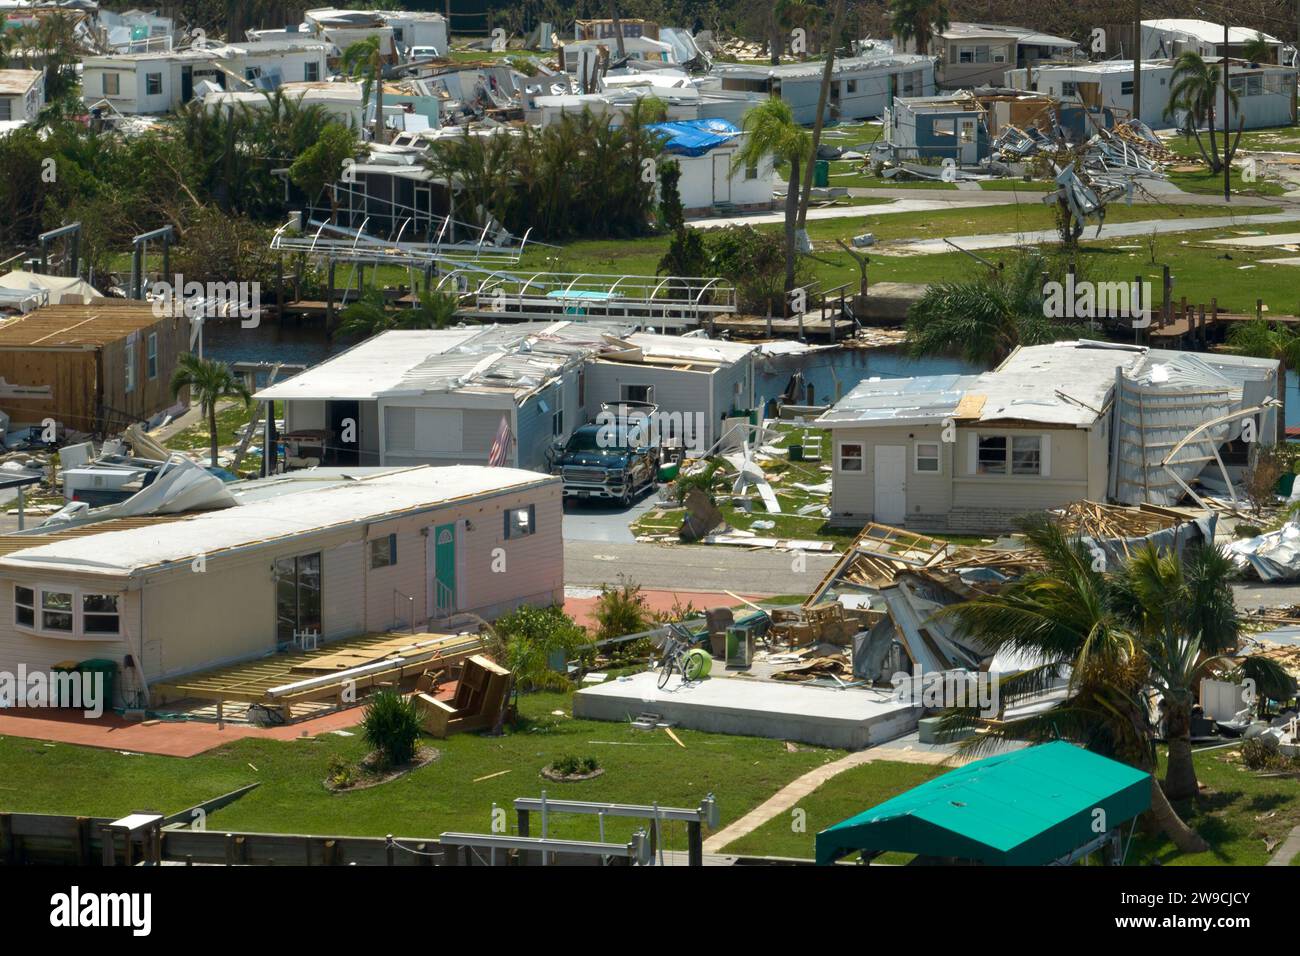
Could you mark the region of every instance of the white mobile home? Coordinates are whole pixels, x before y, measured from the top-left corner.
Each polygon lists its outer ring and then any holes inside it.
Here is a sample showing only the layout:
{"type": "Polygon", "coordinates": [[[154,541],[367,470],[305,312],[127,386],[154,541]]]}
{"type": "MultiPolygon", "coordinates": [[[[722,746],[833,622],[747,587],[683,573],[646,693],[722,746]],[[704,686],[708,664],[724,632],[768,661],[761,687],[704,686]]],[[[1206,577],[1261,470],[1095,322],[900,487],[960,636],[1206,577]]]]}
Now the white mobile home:
{"type": "Polygon", "coordinates": [[[735,158],[741,147],[744,135],[738,127],[721,119],[711,119],[653,124],[649,127],[664,139],[663,154],[678,164],[681,173],[678,186],[686,216],[708,216],[719,208],[753,211],[770,209],[773,205],[774,166],[770,155],[753,164],[736,166],[735,158]]]}
{"type": "MultiPolygon", "coordinates": [[[[1007,81],[1010,88],[1036,91],[1059,98],[1064,104],[1109,109],[1125,114],[1132,113],[1133,65],[1130,59],[1076,65],[1041,65],[1031,71],[1017,70],[1008,72],[1007,81]]],[[[1274,65],[1255,65],[1234,61],[1229,65],[1229,82],[1238,99],[1231,112],[1228,127],[1234,129],[1242,119],[1246,130],[1296,123],[1296,69],[1274,65]]],[[[1156,129],[1182,125],[1183,120],[1180,109],[1170,113],[1170,90],[1173,82],[1174,64],[1169,60],[1143,62],[1141,70],[1142,94],[1141,120],[1156,129]]],[[[1223,129],[1222,106],[1218,103],[1216,124],[1223,129]]],[[[1221,62],[1209,57],[1207,62],[1221,70],[1221,62]]]]}
{"type": "MultiPolygon", "coordinates": [[[[1079,44],[1072,40],[1015,26],[960,22],[952,22],[945,30],[935,30],[929,50],[940,57],[935,81],[942,91],[1002,85],[1006,70],[1031,67],[1042,61],[1070,58],[1077,55],[1079,44]]],[[[910,52],[915,52],[915,40],[911,40],[902,48],[910,52]]]]}
{"type": "Polygon", "coordinates": [[[15,69],[0,70],[0,129],[29,124],[35,120],[44,106],[44,73],[39,70],[15,69]]]}
{"type": "MultiPolygon", "coordinates": [[[[1184,491],[1161,461],[1165,450],[1194,427],[1223,413],[1256,407],[1262,397],[1277,394],[1278,362],[1250,359],[1218,364],[1217,357],[1089,342],[1059,342],[1052,345],[1018,348],[997,370],[979,375],[949,375],[862,382],[817,421],[833,435],[832,522],[858,528],[870,520],[922,530],[987,533],[1008,530],[1024,512],[1056,508],[1084,499],[1176,504],[1184,491]],[[1141,392],[1150,418],[1115,412],[1117,385],[1124,396],[1141,392]],[[1207,410],[1179,423],[1179,431],[1170,441],[1168,408],[1207,410]],[[1154,411],[1161,402],[1168,403],[1160,416],[1154,411]]],[[[1217,447],[1240,437],[1240,424],[1210,433],[1172,465],[1183,481],[1192,482],[1211,459],[1208,442],[1217,447]]],[[[1276,409],[1256,415],[1256,433],[1264,440],[1276,435],[1276,409]]]]}
{"type": "Polygon", "coordinates": [[[143,708],[149,704],[149,687],[164,678],[271,653],[293,641],[297,632],[313,632],[325,641],[421,625],[467,611],[491,618],[523,604],[548,605],[563,600],[562,503],[559,479],[505,468],[426,467],[357,475],[303,473],[232,486],[238,504],[219,510],[130,519],[0,536],[0,671],[46,671],[61,660],[108,659],[118,664],[117,702],[143,708]],[[488,573],[495,554],[505,554],[511,574],[488,573]]]}
{"type": "Polygon", "coordinates": [[[1255,40],[1257,36],[1262,36],[1270,51],[1266,62],[1278,63],[1282,42],[1276,37],[1244,27],[1229,27],[1227,31],[1227,49],[1224,44],[1224,25],[1203,20],[1186,18],[1142,20],[1141,28],[1142,42],[1142,55],[1144,59],[1176,59],[1182,52],[1193,51],[1204,57],[1241,56],[1245,46],[1255,40]]]}
{"type": "MultiPolygon", "coordinates": [[[[874,118],[882,115],[896,96],[927,96],[935,93],[935,57],[910,54],[835,59],[826,118],[845,120],[874,118]]],[[[713,69],[723,90],[737,90],[781,97],[791,106],[796,122],[810,126],[815,120],[823,66],[815,61],[774,66],[715,63],[713,69]]]]}

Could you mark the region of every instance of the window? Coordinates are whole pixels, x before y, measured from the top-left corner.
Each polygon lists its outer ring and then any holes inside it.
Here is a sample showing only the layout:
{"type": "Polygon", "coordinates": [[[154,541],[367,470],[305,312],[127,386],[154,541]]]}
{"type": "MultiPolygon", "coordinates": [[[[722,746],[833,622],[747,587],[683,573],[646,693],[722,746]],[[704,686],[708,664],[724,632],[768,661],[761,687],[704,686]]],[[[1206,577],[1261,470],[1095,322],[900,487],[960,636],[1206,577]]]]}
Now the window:
{"type": "Polygon", "coordinates": [[[81,598],[82,604],[82,631],[87,634],[107,634],[114,635],[119,633],[119,608],[117,595],[91,594],[83,594],[81,598]]]}
{"type": "Polygon", "coordinates": [[[0,101],[0,121],[8,121],[12,119],[12,100],[9,98],[2,98],[0,101]]]}
{"type": "Polygon", "coordinates": [[[404,27],[393,27],[393,36],[394,40],[397,45],[404,45],[404,27]]]}
{"type": "Polygon", "coordinates": [[[15,624],[34,628],[35,622],[35,593],[33,589],[16,585],[14,591],[15,615],[15,624]]]}
{"type": "Polygon", "coordinates": [[[277,559],[273,565],[276,590],[277,640],[281,645],[293,642],[296,633],[321,630],[321,554],[317,553],[277,559]]]}
{"type": "Polygon", "coordinates": [[[1012,437],[1012,475],[1041,475],[1041,436],[1036,436],[1012,437]]]}
{"type": "Polygon", "coordinates": [[[260,78],[262,74],[262,69],[258,66],[254,66],[245,68],[245,80],[254,81],[260,78]]]}
{"type": "Polygon", "coordinates": [[[152,380],[157,378],[158,371],[157,340],[157,333],[151,333],[147,338],[147,375],[148,379],[152,380]]]}
{"type": "Polygon", "coordinates": [[[632,401],[653,403],[654,385],[630,385],[626,384],[621,386],[621,399],[624,401],[632,401]]]}
{"type": "Polygon", "coordinates": [[[961,47],[959,50],[959,63],[974,63],[974,47],[961,47]]]}
{"type": "Polygon", "coordinates": [[[369,567],[373,570],[395,565],[397,561],[397,543],[396,534],[390,534],[379,538],[373,539],[369,542],[369,567]]]}
{"type": "Polygon", "coordinates": [[[577,403],[580,409],[585,408],[586,402],[586,391],[585,370],[580,369],[577,376],[577,403]]]}
{"type": "Polygon", "coordinates": [[[162,95],[162,73],[146,73],[146,94],[150,96],[162,95]]]}
{"type": "Polygon", "coordinates": [[[320,66],[319,62],[307,62],[304,66],[304,80],[307,82],[317,82],[320,78],[320,66]]]}
{"type": "Polygon", "coordinates": [[[564,433],[563,409],[559,409],[552,415],[552,428],[553,436],[562,436],[564,433]]]}
{"type": "Polygon", "coordinates": [[[976,474],[1007,474],[1008,441],[1007,436],[978,436],[977,463],[976,474]]]}
{"type": "Polygon", "coordinates": [[[119,74],[111,72],[105,72],[102,76],[102,93],[106,96],[117,96],[120,92],[120,78],[119,74]]]}
{"type": "Polygon", "coordinates": [[[756,158],[746,164],[744,174],[744,178],[747,180],[754,180],[758,178],[758,172],[759,168],[757,159],[756,158]]]}
{"type": "Polygon", "coordinates": [[[987,45],[982,45],[975,47],[975,63],[988,63],[990,55],[989,48],[987,45]]]}
{"type": "Polygon", "coordinates": [[[848,95],[852,95],[857,93],[857,81],[854,79],[845,80],[845,93],[848,95]]]}
{"type": "Polygon", "coordinates": [[[1263,92],[1263,78],[1261,74],[1249,74],[1246,79],[1246,95],[1251,96],[1261,95],[1263,92]]]}
{"type": "Polygon", "coordinates": [[[1121,95],[1126,96],[1132,96],[1134,87],[1133,81],[1129,80],[1121,82],[1121,95]]]}
{"type": "Polygon", "coordinates": [[[535,505],[529,505],[525,507],[507,510],[504,514],[505,536],[507,540],[518,538],[534,534],[536,530],[535,521],[535,505]]]}
{"type": "Polygon", "coordinates": [[[60,632],[73,633],[74,627],[73,596],[71,592],[49,591],[41,590],[41,629],[60,632]]]}
{"type": "Polygon", "coordinates": [[[837,458],[840,472],[856,472],[860,473],[864,471],[864,446],[860,443],[840,443],[837,458]]]}
{"type": "Polygon", "coordinates": [[[940,442],[917,442],[915,448],[915,470],[919,473],[939,473],[941,469],[940,462],[940,442]]]}

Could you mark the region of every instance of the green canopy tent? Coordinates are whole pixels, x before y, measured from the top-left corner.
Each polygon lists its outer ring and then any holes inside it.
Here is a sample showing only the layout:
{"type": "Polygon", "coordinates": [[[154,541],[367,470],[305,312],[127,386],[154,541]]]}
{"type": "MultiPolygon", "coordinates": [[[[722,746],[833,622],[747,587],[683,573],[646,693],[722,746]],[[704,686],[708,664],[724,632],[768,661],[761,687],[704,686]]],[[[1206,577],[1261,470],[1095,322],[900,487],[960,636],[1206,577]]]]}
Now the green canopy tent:
{"type": "Polygon", "coordinates": [[[1060,740],[976,761],[929,781],[875,807],[816,834],[816,862],[822,866],[855,851],[897,851],[932,857],[963,859],[990,865],[1044,865],[1067,857],[1150,808],[1150,777],[1146,773],[1060,740]]]}

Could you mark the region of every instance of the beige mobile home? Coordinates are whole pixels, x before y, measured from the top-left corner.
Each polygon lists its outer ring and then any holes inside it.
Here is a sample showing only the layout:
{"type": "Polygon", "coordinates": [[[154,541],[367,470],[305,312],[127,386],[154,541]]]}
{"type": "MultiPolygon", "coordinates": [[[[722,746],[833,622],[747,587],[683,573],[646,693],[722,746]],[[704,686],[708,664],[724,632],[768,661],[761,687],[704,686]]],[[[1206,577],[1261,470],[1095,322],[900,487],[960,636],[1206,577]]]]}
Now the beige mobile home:
{"type": "MultiPolygon", "coordinates": [[[[986,533],[1008,530],[1023,513],[1062,507],[1080,499],[1175,504],[1184,495],[1178,480],[1161,463],[1163,451],[1202,422],[1235,411],[1259,407],[1261,400],[1277,392],[1277,362],[1240,358],[1229,364],[1211,356],[1082,341],[1017,349],[992,373],[864,381],[817,421],[833,433],[832,523],[857,528],[870,521],[922,530],[986,533]],[[1129,415],[1117,426],[1113,409],[1117,383],[1129,394],[1141,390],[1152,413],[1145,419],[1129,415]],[[1208,409],[1203,416],[1183,416],[1172,429],[1170,413],[1154,414],[1157,401],[1169,407],[1194,408],[1189,395],[1208,409]]],[[[1173,464],[1182,481],[1194,480],[1222,446],[1240,440],[1239,426],[1210,431],[1173,464]]],[[[1272,406],[1257,414],[1251,432],[1267,443],[1275,437],[1278,409],[1272,406]]]]}
{"type": "Polygon", "coordinates": [[[455,613],[472,612],[491,618],[522,604],[548,605],[563,600],[563,571],[561,483],[557,478],[505,468],[425,467],[360,472],[304,472],[234,486],[237,506],[196,513],[134,518],[0,536],[0,671],[45,670],[64,660],[108,659],[118,663],[118,703],[147,707],[150,687],[161,679],[268,654],[305,633],[326,641],[376,632],[432,629],[455,613]]]}

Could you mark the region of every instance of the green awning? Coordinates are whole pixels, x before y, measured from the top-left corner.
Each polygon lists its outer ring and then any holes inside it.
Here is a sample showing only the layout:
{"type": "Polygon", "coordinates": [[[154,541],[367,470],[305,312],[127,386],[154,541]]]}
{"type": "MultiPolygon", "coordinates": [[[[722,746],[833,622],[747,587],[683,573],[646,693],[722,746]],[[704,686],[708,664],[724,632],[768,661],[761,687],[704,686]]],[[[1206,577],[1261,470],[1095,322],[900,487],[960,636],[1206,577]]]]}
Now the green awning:
{"type": "Polygon", "coordinates": [[[1150,802],[1150,777],[1146,773],[1061,740],[971,762],[816,834],[816,861],[823,865],[856,850],[892,851],[971,860],[993,865],[1043,865],[1060,858],[1100,836],[1097,820],[1104,829],[1114,829],[1148,809],[1150,802]]]}

